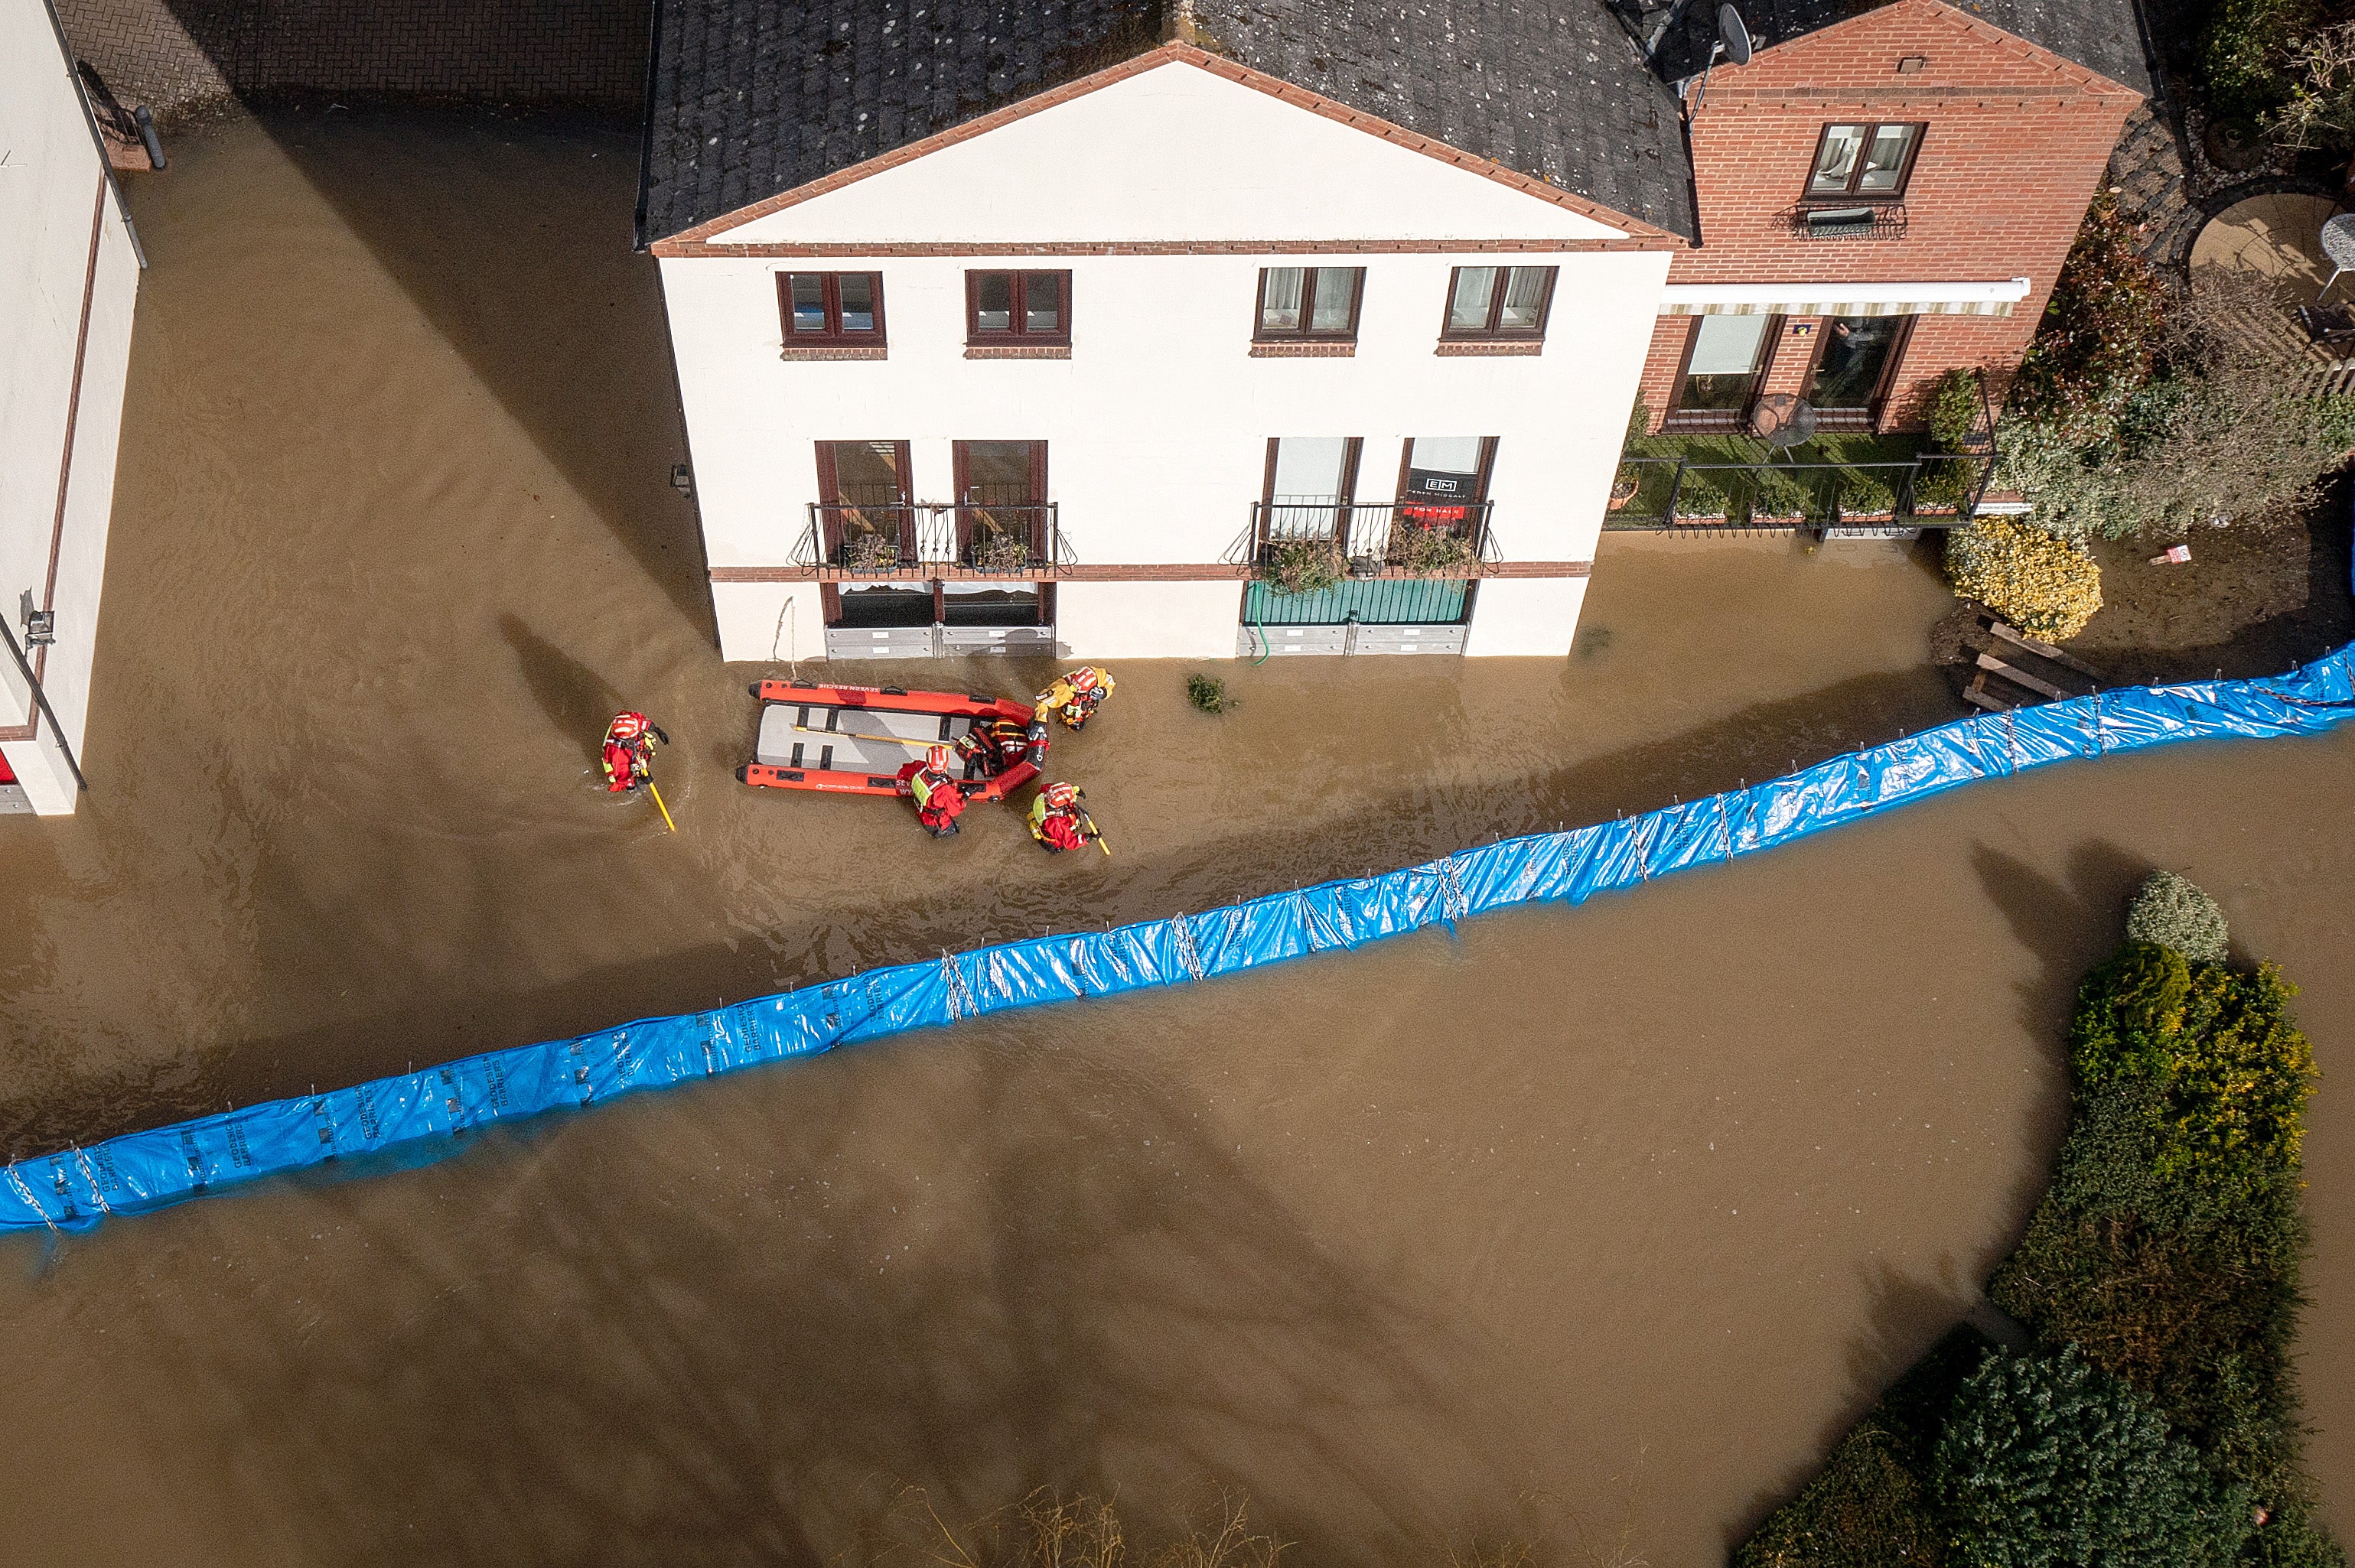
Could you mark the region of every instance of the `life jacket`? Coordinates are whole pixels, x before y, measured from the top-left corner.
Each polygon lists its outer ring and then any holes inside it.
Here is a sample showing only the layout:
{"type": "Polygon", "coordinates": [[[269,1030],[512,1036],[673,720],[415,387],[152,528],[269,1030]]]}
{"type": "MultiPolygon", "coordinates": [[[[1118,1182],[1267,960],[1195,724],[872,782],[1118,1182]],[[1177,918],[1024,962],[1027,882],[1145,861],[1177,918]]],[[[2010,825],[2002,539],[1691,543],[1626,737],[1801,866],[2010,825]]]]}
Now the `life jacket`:
{"type": "Polygon", "coordinates": [[[1050,712],[1056,714],[1068,727],[1077,730],[1091,717],[1115,684],[1110,675],[1094,667],[1087,666],[1060,677],[1037,700],[1039,715],[1042,720],[1050,712]],[[1094,677],[1092,685],[1083,690],[1082,673],[1094,677]]]}
{"type": "Polygon", "coordinates": [[[918,811],[921,823],[938,835],[952,829],[967,802],[963,791],[945,773],[937,772],[920,762],[904,765],[899,775],[918,811]]]}
{"type": "Polygon", "coordinates": [[[639,761],[638,755],[631,747],[609,737],[602,743],[602,758],[609,792],[623,792],[634,788],[639,761]]]}

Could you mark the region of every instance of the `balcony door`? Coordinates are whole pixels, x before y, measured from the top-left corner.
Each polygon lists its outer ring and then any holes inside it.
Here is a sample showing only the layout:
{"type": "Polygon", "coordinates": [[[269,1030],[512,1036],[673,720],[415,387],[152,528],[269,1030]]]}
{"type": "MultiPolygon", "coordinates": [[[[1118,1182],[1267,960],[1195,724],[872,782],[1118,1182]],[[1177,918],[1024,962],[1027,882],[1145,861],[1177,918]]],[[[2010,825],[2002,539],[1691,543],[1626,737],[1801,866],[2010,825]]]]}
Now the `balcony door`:
{"type": "Polygon", "coordinates": [[[1042,440],[960,440],[954,443],[954,482],[957,493],[958,561],[977,569],[1018,573],[1044,562],[1047,544],[1048,443],[1042,440]]]}
{"type": "Polygon", "coordinates": [[[1340,540],[1354,495],[1361,442],[1359,438],[1327,437],[1282,437],[1269,439],[1263,486],[1261,528],[1262,544],[1340,540]]]}
{"type": "Polygon", "coordinates": [[[830,564],[888,571],[914,564],[917,553],[910,481],[911,450],[910,442],[861,440],[816,442],[821,541],[825,559],[830,564]]]}
{"type": "Polygon", "coordinates": [[[1818,331],[1819,344],[1806,395],[1822,415],[1830,416],[1834,428],[1870,429],[1876,423],[1913,318],[1899,316],[1828,318],[1818,331]]]}

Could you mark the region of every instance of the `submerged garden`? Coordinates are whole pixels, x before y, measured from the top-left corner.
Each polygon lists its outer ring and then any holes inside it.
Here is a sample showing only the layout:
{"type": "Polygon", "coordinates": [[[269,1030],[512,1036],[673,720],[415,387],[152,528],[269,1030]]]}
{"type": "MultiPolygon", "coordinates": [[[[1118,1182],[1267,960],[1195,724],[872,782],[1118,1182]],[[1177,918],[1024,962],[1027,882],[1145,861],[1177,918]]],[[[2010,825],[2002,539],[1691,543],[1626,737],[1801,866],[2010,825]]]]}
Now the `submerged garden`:
{"type": "Polygon", "coordinates": [[[1998,1347],[1966,1325],[1939,1342],[1834,1450],[1822,1472],[1737,1551],[1737,1568],[1855,1568],[1898,1563],[1998,1568],[2249,1565],[2260,1568],[2343,1568],[2346,1553],[2312,1519],[2294,1362],[2306,1231],[2300,1206],[2302,1113],[2318,1080],[2310,1048],[2287,1010],[2296,989],[2272,966],[2232,967],[2222,911],[2192,884],[2161,872],[2137,895],[2123,947],[2084,978],[2070,1030],[2073,1114],[2055,1174],[2019,1245],[1995,1274],[1989,1297],[2026,1330],[2019,1347],[1998,1347]]]}

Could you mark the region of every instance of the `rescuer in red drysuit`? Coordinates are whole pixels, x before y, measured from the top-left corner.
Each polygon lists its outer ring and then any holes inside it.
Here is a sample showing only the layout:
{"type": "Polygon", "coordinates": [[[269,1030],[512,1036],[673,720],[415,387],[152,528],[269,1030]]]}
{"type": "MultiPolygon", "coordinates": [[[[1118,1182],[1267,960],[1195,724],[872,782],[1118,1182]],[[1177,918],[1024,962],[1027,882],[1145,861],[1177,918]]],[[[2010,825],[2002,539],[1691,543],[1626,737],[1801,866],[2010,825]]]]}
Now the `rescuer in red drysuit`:
{"type": "Polygon", "coordinates": [[[921,824],[936,838],[951,836],[960,832],[956,820],[967,804],[962,787],[949,775],[950,751],[944,745],[930,747],[923,759],[902,766],[897,778],[916,808],[921,824]]]}
{"type": "MultiPolygon", "coordinates": [[[[965,780],[994,779],[1025,758],[1029,746],[1029,727],[1020,721],[1003,717],[972,727],[956,742],[956,754],[963,761],[965,780]]],[[[1039,725],[1038,729],[1043,738],[1046,726],[1039,725]]]]}
{"type": "Polygon", "coordinates": [[[650,778],[652,748],[655,743],[668,745],[668,736],[642,713],[623,712],[613,718],[602,742],[602,758],[609,792],[634,791],[641,780],[650,778]]]}
{"type": "Polygon", "coordinates": [[[1067,782],[1050,783],[1034,800],[1028,814],[1028,826],[1038,842],[1052,853],[1084,849],[1091,841],[1092,824],[1080,802],[1084,793],[1067,782]]]}

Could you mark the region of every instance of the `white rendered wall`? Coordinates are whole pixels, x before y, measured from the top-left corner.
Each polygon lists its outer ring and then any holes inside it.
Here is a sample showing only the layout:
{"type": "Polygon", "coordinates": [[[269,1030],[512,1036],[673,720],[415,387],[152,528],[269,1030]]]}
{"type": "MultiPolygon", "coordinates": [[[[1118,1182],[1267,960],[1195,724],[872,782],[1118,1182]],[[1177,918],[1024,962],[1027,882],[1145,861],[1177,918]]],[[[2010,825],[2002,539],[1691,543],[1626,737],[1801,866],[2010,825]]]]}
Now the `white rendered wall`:
{"type": "Polygon", "coordinates": [[[1185,63],[1167,64],[710,237],[720,243],[1126,240],[1612,238],[1625,231],[1185,63]]]}
{"type": "Polygon", "coordinates": [[[1086,582],[1060,584],[1056,590],[1058,640],[1073,658],[1172,658],[1226,659],[1234,657],[1244,583],[1233,579],[1180,582],[1086,582]]]}
{"type": "MultiPolygon", "coordinates": [[[[74,79],[40,0],[0,2],[0,614],[21,641],[23,596],[56,612],[58,640],[42,659],[43,685],[78,757],[83,738],[139,267],[134,248],[91,132],[74,79]],[[99,244],[61,529],[58,505],[86,280],[90,280],[94,215],[99,244]],[[57,561],[54,596],[48,593],[53,543],[57,561]]],[[[37,810],[46,813],[72,811],[76,789],[45,718],[35,739],[0,742],[0,747],[37,810]]],[[[0,728],[34,722],[32,694],[12,662],[0,652],[0,728]]]]}
{"type": "MultiPolygon", "coordinates": [[[[1406,440],[1417,436],[1497,437],[1492,528],[1504,556],[1518,562],[1590,562],[1669,262],[1666,251],[1395,252],[1300,254],[828,257],[820,261],[732,257],[664,258],[660,268],[711,567],[787,567],[817,496],[815,446],[820,440],[908,440],[916,501],[953,501],[952,440],[1044,440],[1064,538],[1082,565],[1209,565],[1228,559],[1261,498],[1269,437],[1359,437],[1359,499],[1391,499],[1406,440]],[[1072,348],[1069,359],[966,359],[964,281],[966,270],[1028,266],[1072,270],[1072,348]],[[1259,270],[1303,263],[1367,269],[1354,356],[1254,359],[1250,353],[1259,270]],[[1503,262],[1560,269],[1542,354],[1442,356],[1435,352],[1453,267],[1503,262]],[[883,276],[888,359],[784,362],[775,275],[792,270],[875,270],[883,276]]],[[[715,237],[719,242],[794,241],[868,230],[877,242],[950,238],[1081,243],[1152,237],[1327,238],[1583,238],[1613,232],[1562,208],[1186,66],[1164,67],[715,237]],[[1051,202],[1004,197],[1043,169],[1063,181],[1051,202]],[[1122,178],[1072,178],[1102,148],[1128,160],[1122,178]],[[1267,167],[1293,171],[1281,192],[1263,188],[1267,167]]],[[[1077,656],[1231,655],[1238,612],[1231,579],[1191,595],[1151,599],[1171,583],[1137,584],[1137,603],[1193,602],[1203,625],[1153,616],[1150,633],[1093,611],[1108,584],[1062,584],[1057,631],[1077,656]]],[[[1482,652],[1567,652],[1579,595],[1534,591],[1501,599],[1556,606],[1556,620],[1472,643],[1482,652]]],[[[767,658],[779,594],[766,611],[721,612],[722,652],[730,660],[767,658]]]]}

